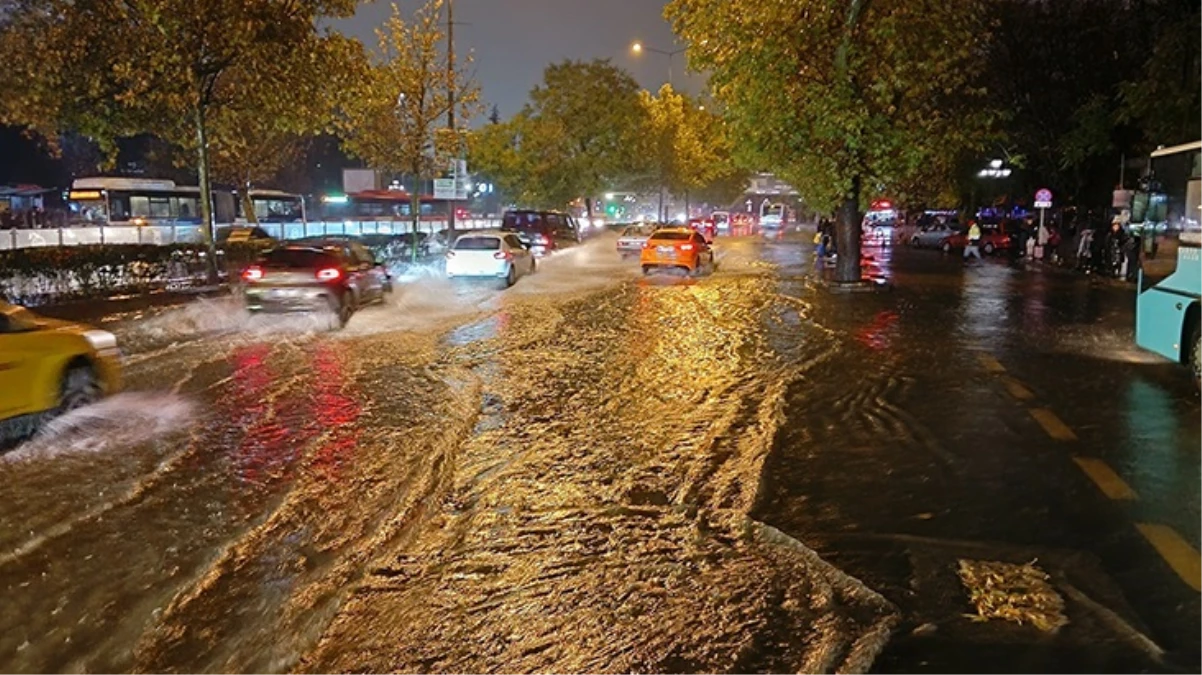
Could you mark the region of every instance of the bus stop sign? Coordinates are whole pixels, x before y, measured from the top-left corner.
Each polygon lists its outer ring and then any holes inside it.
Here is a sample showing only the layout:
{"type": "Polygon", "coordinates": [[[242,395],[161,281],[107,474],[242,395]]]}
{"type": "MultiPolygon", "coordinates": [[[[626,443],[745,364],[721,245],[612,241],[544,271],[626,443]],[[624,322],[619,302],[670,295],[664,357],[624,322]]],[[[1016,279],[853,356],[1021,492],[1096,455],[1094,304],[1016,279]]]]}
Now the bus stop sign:
{"type": "Polygon", "coordinates": [[[1037,191],[1035,195],[1034,207],[1041,209],[1051,208],[1052,204],[1053,196],[1051,191],[1045,188],[1037,191]]]}

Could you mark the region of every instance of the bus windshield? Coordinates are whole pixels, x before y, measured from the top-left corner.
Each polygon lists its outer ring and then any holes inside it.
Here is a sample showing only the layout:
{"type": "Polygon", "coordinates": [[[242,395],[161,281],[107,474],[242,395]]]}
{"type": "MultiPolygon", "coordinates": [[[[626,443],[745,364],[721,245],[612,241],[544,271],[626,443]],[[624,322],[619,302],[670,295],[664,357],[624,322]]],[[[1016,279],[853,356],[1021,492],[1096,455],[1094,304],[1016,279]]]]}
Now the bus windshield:
{"type": "Polygon", "coordinates": [[[1199,233],[1202,229],[1202,142],[1161,149],[1152,154],[1147,173],[1140,183],[1131,205],[1130,230],[1133,235],[1141,237],[1142,269],[1145,276],[1153,280],[1169,276],[1175,271],[1178,259],[1177,250],[1182,233],[1199,233]]]}

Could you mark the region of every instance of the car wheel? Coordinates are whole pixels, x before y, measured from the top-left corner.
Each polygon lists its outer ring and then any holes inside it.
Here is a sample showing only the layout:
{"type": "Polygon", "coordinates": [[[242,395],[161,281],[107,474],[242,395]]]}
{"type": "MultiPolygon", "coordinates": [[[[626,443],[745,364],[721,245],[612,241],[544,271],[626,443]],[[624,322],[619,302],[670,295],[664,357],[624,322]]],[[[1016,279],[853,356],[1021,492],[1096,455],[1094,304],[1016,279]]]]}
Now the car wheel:
{"type": "Polygon", "coordinates": [[[649,275],[652,269],[650,265],[642,265],[642,273],[645,275],[649,275]]]}
{"type": "Polygon", "coordinates": [[[910,241],[910,245],[915,248],[918,248],[920,245],[920,241],[918,237],[913,237],[910,241]]]}
{"type": "Polygon", "coordinates": [[[952,249],[950,242],[944,242],[942,246],[942,251],[945,253],[949,253],[953,250],[952,249]]]}
{"type": "Polygon", "coordinates": [[[93,370],[90,366],[81,365],[70,368],[63,377],[60,395],[59,404],[55,411],[57,416],[85,406],[95,402],[101,398],[102,392],[100,385],[93,370]]]}
{"type": "Polygon", "coordinates": [[[993,243],[986,243],[983,247],[983,252],[987,255],[992,255],[995,249],[993,243]]]}
{"type": "Polygon", "coordinates": [[[516,282],[516,273],[515,266],[511,264],[508,269],[507,274],[502,284],[502,288],[508,288],[513,286],[516,282]]]}
{"type": "Polygon", "coordinates": [[[351,303],[352,292],[348,291],[340,298],[333,297],[329,299],[330,307],[328,325],[328,330],[338,330],[344,327],[348,323],[353,310],[351,303]]]}
{"type": "Polygon", "coordinates": [[[1202,321],[1196,321],[1192,331],[1192,335],[1189,343],[1190,347],[1189,363],[1196,386],[1202,390],[1202,321]]]}

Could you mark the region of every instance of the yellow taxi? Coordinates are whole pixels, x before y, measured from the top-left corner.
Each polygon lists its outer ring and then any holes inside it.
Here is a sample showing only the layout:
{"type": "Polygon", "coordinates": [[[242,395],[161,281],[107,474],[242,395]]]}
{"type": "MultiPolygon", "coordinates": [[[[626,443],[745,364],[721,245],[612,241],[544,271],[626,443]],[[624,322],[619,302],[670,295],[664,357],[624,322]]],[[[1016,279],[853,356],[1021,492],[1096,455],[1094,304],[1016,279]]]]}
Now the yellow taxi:
{"type": "Polygon", "coordinates": [[[0,445],[7,441],[19,440],[33,434],[41,424],[58,415],[94,402],[120,388],[120,355],[116,338],[112,333],[81,324],[41,317],[22,307],[0,301],[0,445]]]}
{"type": "Polygon", "coordinates": [[[712,249],[701,234],[687,227],[665,228],[656,230],[642,246],[640,261],[645,275],[658,268],[680,269],[690,273],[696,273],[708,266],[713,267],[714,258],[712,249]]]}

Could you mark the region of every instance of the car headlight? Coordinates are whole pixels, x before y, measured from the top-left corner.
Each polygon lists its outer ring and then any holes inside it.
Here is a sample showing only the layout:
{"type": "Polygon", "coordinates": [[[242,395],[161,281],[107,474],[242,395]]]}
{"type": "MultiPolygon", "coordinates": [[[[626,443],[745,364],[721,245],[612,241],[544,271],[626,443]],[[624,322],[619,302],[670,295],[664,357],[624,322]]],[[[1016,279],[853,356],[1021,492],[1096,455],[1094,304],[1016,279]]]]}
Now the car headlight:
{"type": "Polygon", "coordinates": [[[116,337],[113,333],[106,331],[93,329],[84,332],[83,336],[97,353],[107,356],[115,356],[119,355],[119,351],[116,337]]]}

